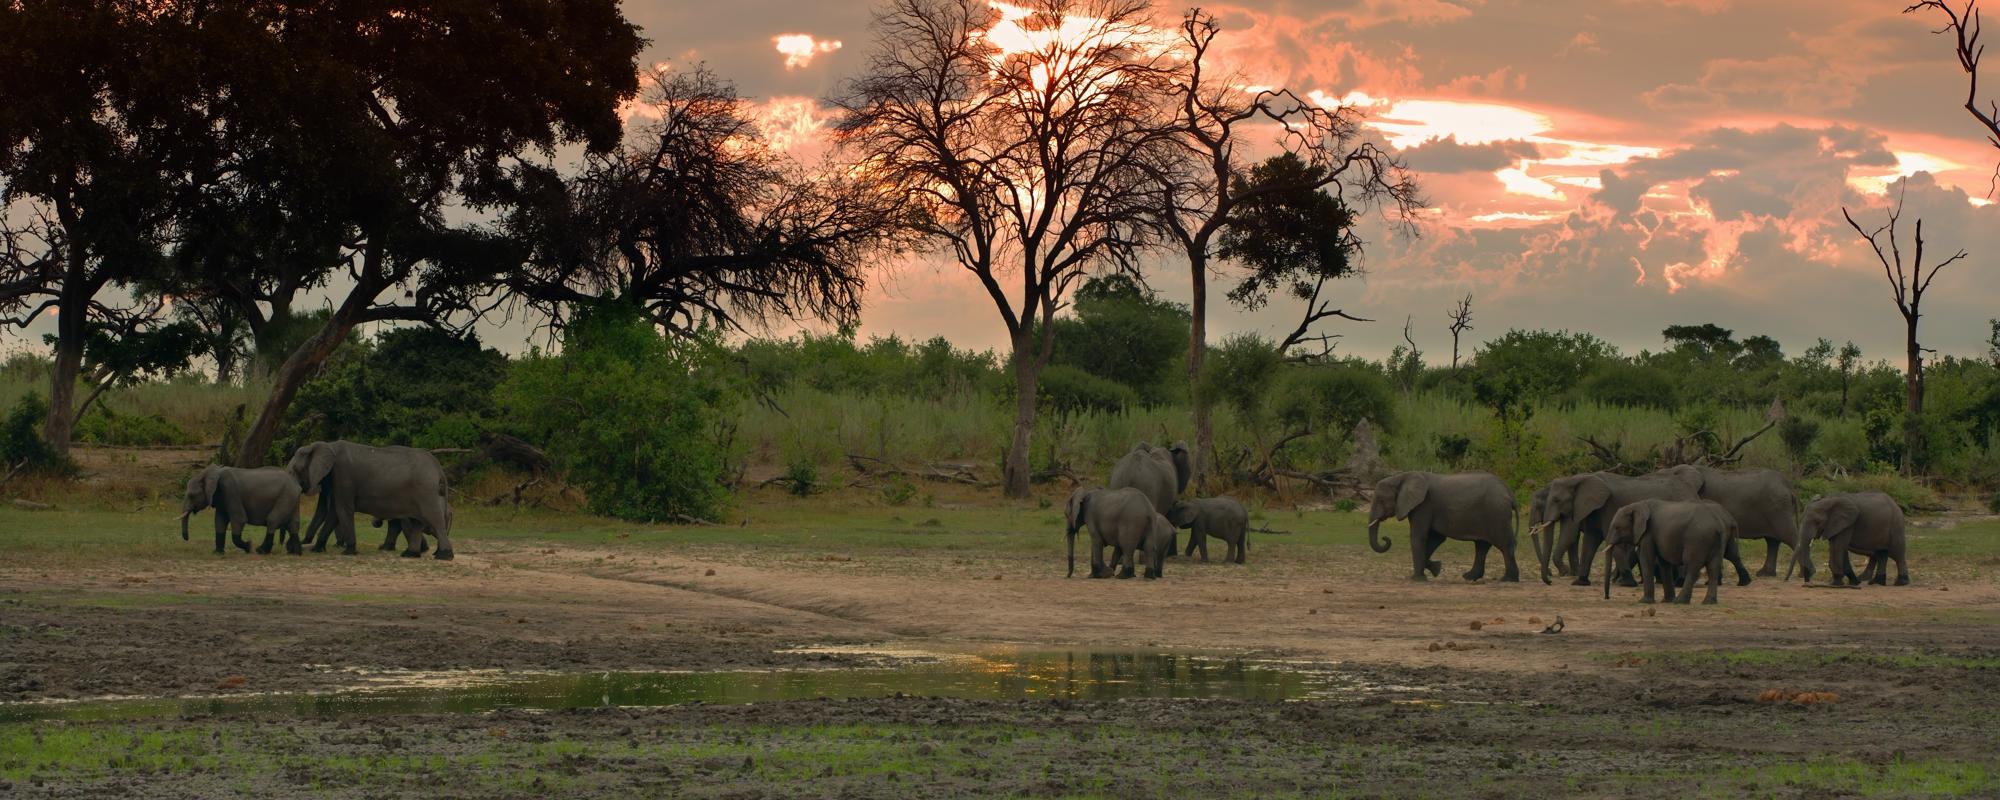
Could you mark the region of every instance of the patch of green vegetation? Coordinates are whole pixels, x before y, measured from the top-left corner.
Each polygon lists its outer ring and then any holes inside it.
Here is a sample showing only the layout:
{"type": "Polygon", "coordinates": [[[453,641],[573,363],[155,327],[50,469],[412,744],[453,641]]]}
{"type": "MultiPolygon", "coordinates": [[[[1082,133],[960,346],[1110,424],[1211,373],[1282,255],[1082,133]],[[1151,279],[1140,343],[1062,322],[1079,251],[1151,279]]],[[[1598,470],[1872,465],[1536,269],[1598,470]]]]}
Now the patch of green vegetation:
{"type": "Polygon", "coordinates": [[[1838,757],[1815,757],[1796,763],[1778,762],[1726,769],[1722,774],[1730,786],[1707,786],[1704,795],[1720,797],[1767,796],[1780,792],[1833,793],[1867,798],[1956,797],[1980,796],[2000,791],[2000,770],[1993,764],[1938,759],[1898,760],[1883,764],[1870,764],[1838,757]]]}
{"type": "Polygon", "coordinates": [[[1788,671],[1839,665],[1861,665],[1891,667],[1909,670],[2000,670],[2000,656],[1969,656],[1924,652],[1885,653],[1852,649],[1741,649],[1737,650],[1657,651],[1596,654],[1593,659],[1602,662],[1614,662],[1637,658],[1646,659],[1648,666],[1663,669],[1708,666],[1771,668],[1778,674],[1792,674],[1788,671]]]}

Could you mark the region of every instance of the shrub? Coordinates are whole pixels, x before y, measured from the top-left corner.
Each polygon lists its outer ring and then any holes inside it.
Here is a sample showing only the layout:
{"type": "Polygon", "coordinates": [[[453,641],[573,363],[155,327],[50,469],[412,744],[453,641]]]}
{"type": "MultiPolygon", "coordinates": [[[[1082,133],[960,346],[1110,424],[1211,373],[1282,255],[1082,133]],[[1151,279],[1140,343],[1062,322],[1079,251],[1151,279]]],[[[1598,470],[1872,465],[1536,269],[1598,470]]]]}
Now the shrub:
{"type": "Polygon", "coordinates": [[[435,447],[471,447],[492,412],[494,387],[507,375],[508,361],[499,351],[483,348],[475,337],[462,337],[429,328],[399,328],[382,332],[373,341],[343,346],[317,377],[303,386],[288,413],[291,423],[276,447],[282,453],[313,440],[347,439],[372,444],[435,447]]]}
{"type": "Polygon", "coordinates": [[[1468,455],[1472,442],[1471,438],[1463,434],[1446,433],[1434,436],[1434,452],[1439,461],[1454,471],[1458,470],[1468,455]]]}
{"type": "Polygon", "coordinates": [[[78,424],[74,433],[75,440],[109,445],[142,447],[147,446],[187,445],[198,443],[195,436],[160,415],[117,414],[108,406],[95,413],[86,415],[78,424]]]}
{"type": "Polygon", "coordinates": [[[1037,400],[1061,418],[1082,412],[1116,413],[1137,405],[1139,400],[1138,393],[1125,384],[1098,376],[1077,367],[1064,364],[1053,364],[1046,368],[1041,375],[1037,400]]]}
{"type": "Polygon", "coordinates": [[[802,497],[810,496],[817,488],[818,482],[817,469],[811,460],[801,457],[791,461],[783,476],[787,484],[788,491],[795,496],[802,497]]]}
{"type": "Polygon", "coordinates": [[[30,393],[21,397],[0,424],[0,460],[5,462],[0,468],[0,475],[20,464],[26,471],[68,471],[69,465],[41,438],[41,427],[46,420],[48,405],[39,394],[30,393]]]}
{"type": "Polygon", "coordinates": [[[1820,431],[1820,423],[1815,420],[1799,416],[1787,416],[1778,426],[1778,433],[1794,463],[1804,464],[1809,456],[1813,443],[1820,431]]]}
{"type": "Polygon", "coordinates": [[[1834,466],[1848,470],[1863,469],[1871,452],[1864,425],[1858,420],[1847,419],[1824,422],[1812,450],[1821,459],[1834,466]]]}
{"type": "Polygon", "coordinates": [[[656,521],[684,517],[713,518],[727,496],[720,482],[725,458],[719,437],[722,408],[733,408],[734,396],[717,364],[712,343],[661,338],[636,308],[608,301],[581,311],[566,329],[560,357],[535,351],[517,363],[495,395],[505,422],[527,440],[543,444],[554,461],[587,492],[591,511],[624,519],[656,521]]]}
{"type": "Polygon", "coordinates": [[[1889,471],[1881,471],[1834,478],[1810,478],[1802,480],[1799,487],[1801,499],[1808,501],[1814,497],[1827,494],[1879,491],[1889,495],[1907,512],[1944,510],[1945,505],[1935,491],[1922,484],[1889,471]]]}

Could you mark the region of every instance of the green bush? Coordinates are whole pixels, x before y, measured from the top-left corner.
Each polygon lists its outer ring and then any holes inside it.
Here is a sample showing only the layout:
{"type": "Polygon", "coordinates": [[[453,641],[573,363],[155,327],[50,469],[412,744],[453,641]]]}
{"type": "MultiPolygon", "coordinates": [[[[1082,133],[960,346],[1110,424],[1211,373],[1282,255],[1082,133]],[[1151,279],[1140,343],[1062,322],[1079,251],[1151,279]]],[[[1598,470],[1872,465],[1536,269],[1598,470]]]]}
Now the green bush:
{"type": "Polygon", "coordinates": [[[155,446],[188,445],[199,443],[197,437],[160,415],[117,414],[107,406],[86,416],[77,425],[72,438],[78,441],[120,446],[155,446]]]}
{"type": "Polygon", "coordinates": [[[1833,466],[1848,470],[1859,470],[1865,468],[1870,452],[1870,444],[1862,421],[1851,419],[1825,421],[1811,451],[1820,459],[1833,466]]]}
{"type": "Polygon", "coordinates": [[[1089,373],[1077,367],[1065,364],[1052,364],[1041,373],[1038,402],[1048,410],[1063,418],[1081,412],[1118,413],[1139,403],[1139,394],[1127,385],[1089,373]]]}
{"type": "Polygon", "coordinates": [[[1800,416],[1788,416],[1779,424],[1778,433],[1794,463],[1804,464],[1811,453],[1812,446],[1820,431],[1820,425],[1818,421],[1800,416]]]}
{"type": "Polygon", "coordinates": [[[806,497],[818,490],[818,472],[813,462],[805,458],[796,458],[789,463],[783,476],[786,481],[786,489],[795,496],[806,497]]]}
{"type": "Polygon", "coordinates": [[[22,464],[24,470],[40,472],[52,471],[67,472],[71,466],[45,443],[40,432],[48,413],[48,405],[39,394],[27,393],[19,399],[0,425],[0,462],[0,474],[22,464]]]}
{"type": "Polygon", "coordinates": [[[430,328],[399,328],[382,332],[372,341],[343,346],[316,377],[303,386],[288,412],[290,424],[274,448],[284,454],[309,441],[342,439],[380,445],[408,445],[428,447],[471,447],[493,411],[493,389],[508,373],[508,361],[501,352],[482,347],[476,337],[462,337],[430,328]]]}
{"type": "Polygon", "coordinates": [[[1801,498],[1809,502],[1811,498],[1828,494],[1879,491],[1892,497],[1909,513],[1944,511],[1946,506],[1936,492],[1921,483],[1891,472],[1871,472],[1838,477],[1819,477],[1802,479],[1799,484],[1801,498]]]}
{"type": "Polygon", "coordinates": [[[562,354],[554,356],[535,351],[518,362],[495,394],[502,418],[521,438],[541,444],[570,480],[584,488],[592,511],[624,519],[658,521],[689,517],[713,519],[727,497],[721,483],[725,459],[720,423],[725,409],[733,412],[736,399],[711,343],[662,338],[634,307],[608,302],[580,311],[565,330],[562,354]]]}

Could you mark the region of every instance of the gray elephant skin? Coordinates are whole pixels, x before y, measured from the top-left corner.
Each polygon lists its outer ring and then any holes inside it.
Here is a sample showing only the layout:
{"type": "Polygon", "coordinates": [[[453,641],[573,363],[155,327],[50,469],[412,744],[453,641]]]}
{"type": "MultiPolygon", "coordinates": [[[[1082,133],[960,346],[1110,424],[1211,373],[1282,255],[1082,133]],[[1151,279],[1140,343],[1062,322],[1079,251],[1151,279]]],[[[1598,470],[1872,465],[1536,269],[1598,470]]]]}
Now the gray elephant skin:
{"type": "MultiPolygon", "coordinates": [[[[336,531],[335,517],[331,507],[332,497],[331,493],[321,492],[316,502],[314,514],[306,529],[304,538],[313,552],[324,552],[327,543],[336,531]]],[[[371,523],[372,527],[381,528],[387,523],[387,534],[377,549],[385,551],[395,550],[399,538],[405,530],[427,531],[421,520],[411,519],[399,519],[385,520],[376,516],[371,523]]],[[[420,537],[411,541],[411,546],[417,548],[420,554],[429,549],[429,542],[420,537]]],[[[338,543],[347,554],[354,554],[354,543],[343,541],[338,543]]]]}
{"type": "Polygon", "coordinates": [[[241,532],[246,525],[260,525],[266,528],[265,539],[256,551],[267,555],[272,549],[276,532],[284,532],[287,552],[300,554],[299,511],[300,489],[291,475],[284,470],[273,467],[246,469],[210,465],[188,480],[179,521],[184,542],[189,539],[189,519],[193,513],[214,507],[215,553],[225,553],[225,530],[238,548],[246,552],[251,549],[241,532]]]}
{"type": "MultiPolygon", "coordinates": [[[[1613,552],[1632,551],[1640,567],[1643,603],[1653,603],[1655,582],[1666,583],[1666,600],[1682,604],[1690,604],[1696,579],[1704,569],[1708,575],[1707,592],[1702,604],[1716,604],[1728,544],[1740,526],[1722,505],[1709,501],[1680,501],[1644,500],[1621,507],[1614,515],[1606,533],[1606,572],[1612,571],[1613,552]]],[[[1610,581],[1605,581],[1605,598],[1610,597],[1610,581]]]]}
{"type": "Polygon", "coordinates": [[[1184,555],[1191,556],[1199,549],[1201,562],[1208,562],[1207,538],[1212,537],[1222,540],[1227,546],[1225,561],[1236,564],[1245,563],[1249,517],[1247,510],[1238,500],[1227,497],[1211,497],[1176,503],[1165,515],[1176,528],[1190,529],[1190,540],[1184,555]]]}
{"type": "Polygon", "coordinates": [[[1910,581],[1906,563],[1907,545],[1906,517],[1899,504],[1889,495],[1879,492],[1825,495],[1808,504],[1803,515],[1800,548],[1794,552],[1794,562],[1809,563],[1811,544],[1823,538],[1829,541],[1828,566],[1832,585],[1840,585],[1845,581],[1859,586],[1862,579],[1853,572],[1850,555],[1858,553],[1870,556],[1871,562],[1866,571],[1871,582],[1877,585],[1886,583],[1887,568],[1882,559],[1892,559],[1896,564],[1898,575],[1896,586],[1908,585],[1910,581]]]}
{"type": "MultiPolygon", "coordinates": [[[[1696,486],[1700,498],[1720,504],[1739,525],[1741,539],[1764,539],[1767,546],[1766,560],[1755,575],[1767,577],[1776,576],[1780,543],[1797,551],[1799,539],[1797,520],[1798,497],[1781,473],[1773,470],[1761,469],[1727,471],[1705,466],[1681,465],[1663,471],[1676,475],[1696,486]]],[[[1809,581],[1813,575],[1812,564],[1803,561],[1804,577],[1809,581]]]]}
{"type": "MultiPolygon", "coordinates": [[[[1149,499],[1155,512],[1164,514],[1173,506],[1193,475],[1189,446],[1183,441],[1177,441],[1164,448],[1145,442],[1138,443],[1113,466],[1106,488],[1112,489],[1131,488],[1139,490],[1149,499]]],[[[1177,546],[1177,530],[1173,544],[1177,546]]]]}
{"type": "MultiPolygon", "coordinates": [[[[1590,586],[1590,570],[1611,519],[1624,506],[1644,500],[1696,501],[1700,499],[1698,487],[1684,476],[1672,473],[1655,473],[1635,478],[1607,472],[1593,472],[1559,478],[1549,484],[1543,524],[1562,527],[1557,545],[1543,553],[1542,570],[1544,580],[1548,580],[1549,560],[1557,552],[1570,551],[1576,567],[1573,585],[1590,586]]],[[[1732,542],[1724,557],[1736,568],[1739,585],[1747,585],[1751,579],[1732,542]]],[[[1615,575],[1607,577],[1627,586],[1637,586],[1629,560],[1621,560],[1615,575]]]]}
{"type": "Polygon", "coordinates": [[[1403,471],[1377,483],[1369,516],[1369,545],[1377,553],[1389,552],[1390,541],[1378,537],[1381,523],[1391,518],[1409,521],[1413,580],[1426,580],[1425,573],[1437,574],[1442,566],[1431,558],[1446,539],[1475,542],[1474,568],[1462,575],[1467,581],[1483,578],[1488,550],[1498,547],[1507,565],[1501,581],[1513,582],[1519,579],[1516,557],[1515,501],[1512,493],[1497,476],[1483,472],[1448,474],[1403,471]]]}
{"type": "MultiPolygon", "coordinates": [[[[353,554],[355,538],[353,515],[360,512],[384,519],[415,521],[438,538],[434,558],[447,561],[454,557],[450,534],[452,516],[446,501],[447,484],[441,467],[434,456],[426,450],[399,446],[375,447],[346,441],[315,442],[298,449],[286,467],[304,493],[329,493],[331,501],[325,504],[345,553],[353,554]]],[[[413,528],[409,546],[401,553],[405,557],[418,557],[420,536],[413,528]]]]}
{"type": "Polygon", "coordinates": [[[1171,524],[1154,510],[1150,500],[1139,490],[1130,488],[1112,489],[1079,488],[1070,495],[1066,505],[1069,576],[1074,574],[1076,536],[1080,528],[1088,528],[1090,533],[1091,578],[1112,577],[1111,568],[1104,562],[1103,549],[1107,546],[1118,547],[1122,568],[1116,577],[1133,578],[1135,571],[1135,557],[1143,553],[1146,579],[1161,578],[1166,550],[1171,546],[1174,530],[1171,524]]]}

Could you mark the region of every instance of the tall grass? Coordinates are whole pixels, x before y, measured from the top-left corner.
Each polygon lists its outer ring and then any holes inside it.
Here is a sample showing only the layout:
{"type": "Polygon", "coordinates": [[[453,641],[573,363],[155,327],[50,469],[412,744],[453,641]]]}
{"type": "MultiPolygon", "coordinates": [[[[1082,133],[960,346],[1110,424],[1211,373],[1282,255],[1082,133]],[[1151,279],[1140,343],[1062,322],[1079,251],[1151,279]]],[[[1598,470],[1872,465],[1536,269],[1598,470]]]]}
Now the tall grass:
{"type": "MultiPolygon", "coordinates": [[[[253,418],[269,392],[268,382],[254,379],[241,384],[216,384],[200,376],[183,376],[169,381],[155,381],[108,390],[98,402],[119,415],[157,415],[205,442],[216,442],[227,427],[238,405],[244,406],[245,423],[253,418]]],[[[32,392],[47,397],[49,390],[47,374],[37,374],[24,370],[0,370],[0,408],[10,408],[23,396],[32,392]]],[[[78,400],[89,395],[89,389],[80,385],[77,394],[78,400]]],[[[92,414],[103,413],[93,408],[92,414]]]]}

